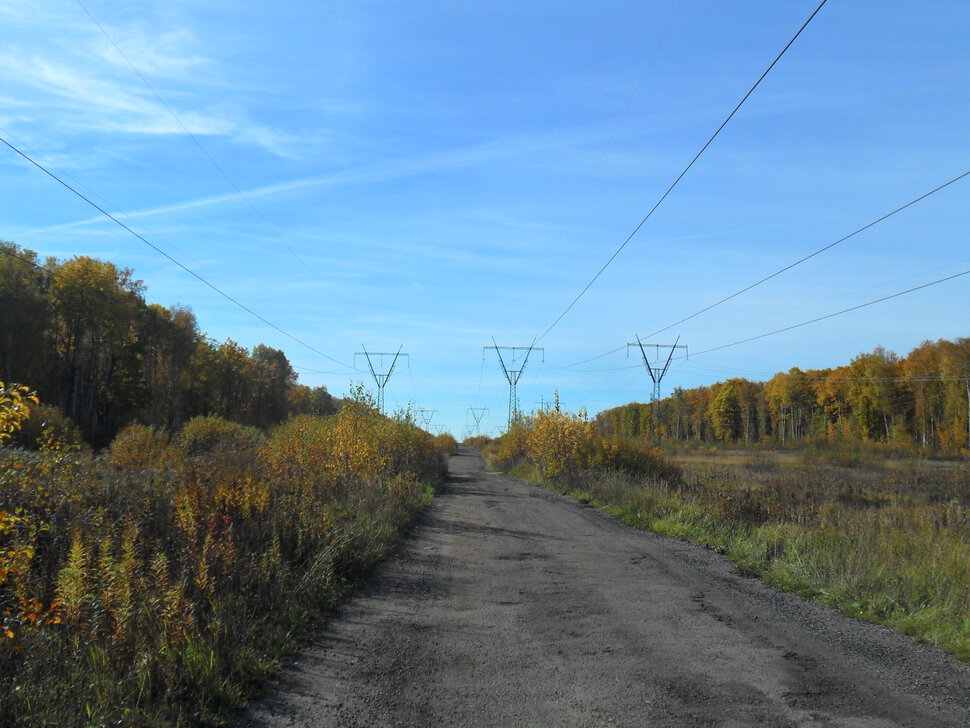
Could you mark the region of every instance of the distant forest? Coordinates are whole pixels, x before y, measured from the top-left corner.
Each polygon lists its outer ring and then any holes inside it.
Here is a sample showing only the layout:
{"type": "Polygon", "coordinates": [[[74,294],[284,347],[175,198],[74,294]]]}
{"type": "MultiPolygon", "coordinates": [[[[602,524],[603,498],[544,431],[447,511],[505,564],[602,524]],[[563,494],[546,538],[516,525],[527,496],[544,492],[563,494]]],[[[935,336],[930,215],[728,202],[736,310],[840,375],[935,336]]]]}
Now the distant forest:
{"type": "MultiPolygon", "coordinates": [[[[46,420],[56,420],[58,411],[69,418],[92,446],[106,446],[122,427],[134,422],[174,430],[196,415],[213,415],[259,427],[273,426],[294,414],[328,414],[337,411],[340,403],[323,387],[302,386],[283,351],[259,344],[249,351],[230,339],[220,344],[200,333],[194,313],[187,307],[166,307],[145,302],[145,286],[126,269],[88,257],[40,261],[35,252],[0,240],[0,382],[25,384],[38,391],[46,420]]],[[[654,405],[633,403],[600,412],[595,420],[601,434],[691,442],[765,443],[782,447],[824,442],[875,441],[949,452],[970,449],[970,338],[925,342],[903,358],[879,348],[837,368],[779,373],[765,383],[734,378],[708,386],[677,390],[654,405]]]]}
{"type": "Polygon", "coordinates": [[[283,351],[259,344],[249,351],[230,339],[220,344],[202,334],[190,308],[176,306],[171,308],[145,302],[145,285],[133,278],[131,270],[81,255],[65,261],[50,258],[41,262],[34,251],[0,240],[0,381],[27,385],[38,392],[46,418],[57,419],[54,407],[72,420],[88,443],[97,447],[108,444],[122,427],[134,422],[175,430],[194,416],[211,414],[245,424],[268,428],[295,414],[329,414],[340,405],[324,387],[311,388],[297,383],[297,376],[283,351]]]}
{"type": "Polygon", "coordinates": [[[782,446],[855,441],[883,442],[949,452],[970,449],[970,338],[925,342],[902,358],[881,348],[859,356],[846,366],[816,370],[791,369],[761,383],[737,377],[708,386],[676,390],[653,407],[647,404],[633,403],[601,412],[595,420],[602,433],[629,436],[652,435],[662,439],[699,442],[760,443],[782,446]]]}

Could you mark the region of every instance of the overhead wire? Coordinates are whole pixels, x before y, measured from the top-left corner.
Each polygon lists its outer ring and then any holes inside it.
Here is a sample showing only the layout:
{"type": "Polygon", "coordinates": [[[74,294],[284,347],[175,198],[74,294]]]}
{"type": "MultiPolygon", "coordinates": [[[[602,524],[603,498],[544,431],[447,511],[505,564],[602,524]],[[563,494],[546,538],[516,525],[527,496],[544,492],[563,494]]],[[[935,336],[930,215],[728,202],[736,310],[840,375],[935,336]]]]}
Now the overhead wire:
{"type": "Polygon", "coordinates": [[[659,51],[669,32],[671,26],[683,3],[683,0],[678,0],[677,4],[668,18],[667,22],[648,60],[640,74],[632,92],[628,98],[623,110],[614,125],[610,136],[588,176],[579,196],[580,200],[584,199],[592,181],[617,135],[621,126],[627,115],[659,51]]]}
{"type": "Polygon", "coordinates": [[[321,351],[273,323],[221,289],[137,232],[104,208],[11,143],[5,137],[0,137],[0,143],[2,143],[22,158],[68,190],[129,233],[227,300],[271,328],[314,353],[349,369],[356,370],[356,367],[347,364],[321,351]]]}
{"type": "MultiPolygon", "coordinates": [[[[649,338],[694,318],[788,271],[802,263],[869,229],[941,191],[970,175],[970,170],[956,176],[911,200],[899,206],[833,242],[826,245],[720,300],[705,307],[682,319],[649,334],[645,338],[649,338]]],[[[623,350],[626,346],[620,346],[613,349],[580,361],[554,368],[555,369],[570,369],[610,355],[623,350]]]]}
{"type": "Polygon", "coordinates": [[[565,316],[586,293],[646,223],[717,137],[764,79],[785,54],[826,3],[827,0],[821,2],[777,55],[715,131],[627,237],[579,293],[535,341],[540,342],[565,316]]]}
{"type": "Polygon", "coordinates": [[[952,280],[970,274],[970,269],[885,296],[829,314],[769,332],[711,348],[691,353],[694,357],[764,338],[832,318],[873,305],[952,280]]]}
{"type": "Polygon", "coordinates": [[[898,207],[835,241],[826,245],[743,288],[685,317],[650,334],[646,338],[654,336],[692,319],[720,305],[737,297],[828,250],[871,228],[970,175],[970,169],[944,183],[898,207]]]}
{"type": "MultiPolygon", "coordinates": [[[[584,198],[604,158],[614,142],[619,130],[623,123],[654,61],[669,32],[675,18],[683,5],[683,0],[678,0],[665,25],[644,67],[640,73],[636,83],[619,117],[614,124],[611,134],[585,181],[582,191],[579,197],[584,198]]],[[[582,364],[608,355],[623,348],[621,347],[610,352],[595,356],[576,364],[582,364]]],[[[551,371],[568,367],[549,367],[551,371]]]]}
{"type": "MultiPolygon", "coordinates": [[[[14,252],[4,247],[0,247],[0,253],[9,257],[17,260],[34,268],[45,275],[53,275],[56,271],[49,269],[35,261],[14,252]]],[[[314,373],[329,375],[339,375],[345,371],[327,371],[306,367],[296,365],[291,363],[292,369],[314,373]]]]}
{"type": "MultiPolygon", "coordinates": [[[[582,407],[589,409],[586,405],[596,393],[606,388],[615,375],[618,370],[613,370],[612,374],[606,377],[595,387],[579,398],[582,407]]],[[[637,367],[638,371],[629,376],[619,385],[610,389],[610,394],[622,391],[628,389],[634,382],[645,374],[645,369],[642,367],[637,367]]]]}
{"type": "MultiPolygon", "coordinates": [[[[829,319],[896,298],[927,288],[947,282],[970,274],[970,269],[900,291],[828,314],[768,332],[729,343],[690,353],[689,357],[695,357],[746,343],[775,335],[829,319]]],[[[639,369],[640,365],[629,365],[625,366],[599,370],[579,370],[584,372],[595,373],[604,373],[617,372],[634,369],[639,369]]],[[[674,361],[688,359],[684,354],[673,357],[674,361]]]]}
{"type": "MultiPolygon", "coordinates": [[[[79,190],[84,190],[85,196],[98,201],[101,206],[120,218],[126,215],[95,190],[88,186],[84,182],[63,169],[57,169],[53,164],[44,164],[50,169],[56,170],[56,174],[65,179],[69,179],[74,187],[79,190]]],[[[4,128],[0,127],[0,136],[5,136],[11,144],[22,150],[30,156],[36,157],[41,156],[28,145],[4,128]]],[[[188,253],[172,241],[160,235],[155,231],[142,227],[142,235],[149,236],[159,244],[163,243],[184,256],[188,253]]],[[[266,307],[275,308],[272,304],[262,299],[251,291],[247,291],[248,297],[266,307]]],[[[231,280],[222,278],[222,283],[238,289],[231,280]]],[[[294,323],[299,324],[295,319],[283,312],[282,315],[294,323]]],[[[69,226],[77,223],[68,223],[64,226],[69,226]]],[[[62,226],[55,226],[49,229],[56,229],[62,226]]],[[[277,314],[282,313],[276,309],[277,314]]]]}

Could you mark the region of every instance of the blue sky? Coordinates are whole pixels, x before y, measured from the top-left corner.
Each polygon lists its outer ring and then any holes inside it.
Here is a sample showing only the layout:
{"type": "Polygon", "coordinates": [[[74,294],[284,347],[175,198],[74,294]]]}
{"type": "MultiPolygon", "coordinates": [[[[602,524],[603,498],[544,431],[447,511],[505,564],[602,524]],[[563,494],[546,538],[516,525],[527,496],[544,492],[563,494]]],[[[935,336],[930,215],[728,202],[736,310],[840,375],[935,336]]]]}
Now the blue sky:
{"type": "MultiPolygon", "coordinates": [[[[169,255],[311,347],[351,366],[360,350],[408,352],[386,387],[387,406],[437,410],[432,422],[460,436],[474,423],[468,407],[488,407],[481,428],[493,434],[506,425],[508,388],[490,344],[526,346],[545,332],[648,212],[818,4],[811,2],[656,0],[652,2],[319,2],[42,0],[0,2],[0,135],[102,205],[169,255]]],[[[949,0],[841,2],[830,0],[682,181],[576,305],[540,340],[518,385],[521,407],[528,411],[558,390],[564,408],[591,412],[650,396],[651,383],[638,360],[621,348],[638,334],[655,343],[687,343],[691,357],[673,360],[662,393],[737,376],[764,380],[780,369],[834,367],[880,345],[904,355],[923,340],[970,335],[970,275],[789,332],[704,354],[700,352],[808,320],[970,269],[970,177],[747,293],[649,339],[656,332],[970,170],[970,5],[949,0]]],[[[0,236],[48,256],[90,255],[132,268],[154,303],[190,305],[209,337],[284,348],[304,382],[341,394],[370,373],[336,364],[262,323],[206,287],[9,151],[0,147],[0,236]]]]}

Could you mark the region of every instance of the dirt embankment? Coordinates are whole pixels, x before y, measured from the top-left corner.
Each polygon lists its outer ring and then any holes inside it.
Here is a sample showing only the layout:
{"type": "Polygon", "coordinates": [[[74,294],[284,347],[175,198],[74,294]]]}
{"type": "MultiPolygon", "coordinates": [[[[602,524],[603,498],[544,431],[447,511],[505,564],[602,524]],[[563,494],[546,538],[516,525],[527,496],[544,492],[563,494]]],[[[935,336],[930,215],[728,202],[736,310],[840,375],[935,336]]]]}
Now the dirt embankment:
{"type": "Polygon", "coordinates": [[[929,727],[970,725],[970,666],[876,626],[852,620],[734,573],[723,558],[697,547],[633,530],[571,500],[502,475],[487,472],[478,456],[465,450],[450,460],[451,481],[421,519],[413,535],[307,650],[298,655],[265,697],[238,718],[239,728],[275,728],[285,726],[747,726],[929,727]]]}

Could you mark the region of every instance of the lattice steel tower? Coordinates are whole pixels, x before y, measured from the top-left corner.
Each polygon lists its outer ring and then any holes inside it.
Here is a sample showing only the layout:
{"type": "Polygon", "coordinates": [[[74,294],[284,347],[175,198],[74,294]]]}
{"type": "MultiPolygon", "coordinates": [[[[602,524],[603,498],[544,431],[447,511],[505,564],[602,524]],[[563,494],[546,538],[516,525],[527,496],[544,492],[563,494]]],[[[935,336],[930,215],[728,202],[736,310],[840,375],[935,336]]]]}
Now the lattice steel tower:
{"type": "Polygon", "coordinates": [[[517,384],[527,364],[529,357],[533,351],[542,351],[544,356],[544,348],[536,347],[531,344],[527,346],[498,346],[493,337],[493,346],[483,347],[483,360],[488,349],[495,349],[509,385],[509,406],[508,425],[510,429],[518,414],[518,403],[516,389],[517,384]],[[502,354],[502,350],[511,351],[511,358],[508,366],[502,354]],[[524,352],[516,370],[516,360],[520,352],[524,352]]]}
{"type": "Polygon", "coordinates": [[[378,389],[378,408],[381,414],[385,413],[384,398],[384,389],[394,370],[397,361],[400,356],[408,357],[409,362],[409,355],[401,352],[402,347],[396,352],[368,352],[362,344],[364,351],[355,353],[355,366],[357,357],[362,356],[366,357],[369,369],[376,384],[378,389]],[[389,358],[393,357],[389,366],[386,372],[382,371],[385,358],[389,358]],[[372,357],[377,358],[379,362],[378,367],[375,368],[372,357]]]}
{"type": "Polygon", "coordinates": [[[679,348],[687,349],[687,345],[678,345],[679,337],[676,339],[674,344],[644,344],[637,335],[637,343],[627,343],[627,352],[629,352],[629,348],[635,346],[639,348],[645,366],[653,382],[653,389],[651,397],[651,404],[660,400],[660,385],[663,378],[668,370],[675,350],[679,348]],[[670,350],[666,361],[661,369],[651,366],[647,355],[646,355],[644,347],[655,347],[659,358],[659,350],[662,348],[670,350]]]}

